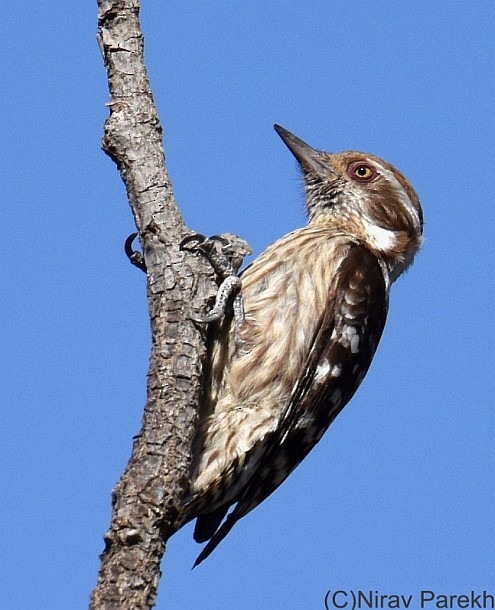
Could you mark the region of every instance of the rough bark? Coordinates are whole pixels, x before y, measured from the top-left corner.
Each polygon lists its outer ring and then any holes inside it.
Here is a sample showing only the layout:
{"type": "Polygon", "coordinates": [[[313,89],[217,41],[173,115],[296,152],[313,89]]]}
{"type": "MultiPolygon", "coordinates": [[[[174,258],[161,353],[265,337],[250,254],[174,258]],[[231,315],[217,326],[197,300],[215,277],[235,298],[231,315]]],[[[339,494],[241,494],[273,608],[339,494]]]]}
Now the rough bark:
{"type": "Polygon", "coordinates": [[[135,440],[130,461],[112,496],[113,511],[110,528],[106,534],[98,581],[91,598],[91,609],[102,610],[148,609],[154,605],[160,574],[160,564],[179,504],[186,487],[191,443],[196,421],[196,410],[200,398],[202,365],[205,352],[204,337],[191,321],[190,314],[202,311],[213,287],[211,270],[203,260],[180,252],[178,245],[188,230],[176,205],[166,168],[162,142],[162,132],[145,68],[138,0],[98,0],[98,39],[107,72],[110,92],[110,115],[105,125],[103,148],[116,163],[123,179],[139,233],[147,268],[147,290],[152,333],[152,346],[148,377],[147,398],[141,431],[135,440]]]}

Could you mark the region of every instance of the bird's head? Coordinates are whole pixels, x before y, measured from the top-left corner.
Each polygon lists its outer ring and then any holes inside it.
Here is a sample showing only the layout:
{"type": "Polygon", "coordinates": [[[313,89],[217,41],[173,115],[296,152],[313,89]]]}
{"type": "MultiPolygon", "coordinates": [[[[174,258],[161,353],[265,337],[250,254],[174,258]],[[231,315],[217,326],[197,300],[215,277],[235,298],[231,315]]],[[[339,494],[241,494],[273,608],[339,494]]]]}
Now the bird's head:
{"type": "Polygon", "coordinates": [[[297,160],[303,173],[306,192],[306,203],[310,224],[326,224],[353,236],[365,243],[367,247],[383,258],[388,265],[392,281],[398,277],[411,263],[422,242],[423,216],[418,196],[409,182],[395,167],[374,155],[353,151],[332,153],[316,150],[282,127],[275,125],[275,129],[297,160]]]}

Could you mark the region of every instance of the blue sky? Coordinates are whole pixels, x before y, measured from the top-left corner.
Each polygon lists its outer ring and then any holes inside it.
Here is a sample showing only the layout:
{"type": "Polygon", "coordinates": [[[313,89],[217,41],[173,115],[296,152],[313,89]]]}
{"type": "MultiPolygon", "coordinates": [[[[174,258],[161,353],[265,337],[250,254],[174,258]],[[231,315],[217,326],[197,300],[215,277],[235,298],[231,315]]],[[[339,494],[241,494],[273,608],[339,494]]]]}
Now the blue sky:
{"type": "MultiPolygon", "coordinates": [[[[370,373],[355,397],[309,457],[273,496],[240,523],[203,566],[190,572],[198,550],[188,526],[172,538],[165,559],[157,609],[320,609],[327,589],[356,589],[417,596],[423,588],[447,595],[485,589],[495,582],[494,481],[495,473],[493,351],[494,262],[493,147],[493,4],[489,2],[354,2],[314,0],[303,3],[272,1],[188,3],[143,1],[142,16],[149,72],[164,130],[168,168],[188,226],[203,233],[235,232],[249,240],[256,254],[280,236],[304,223],[302,191],[294,160],[271,127],[276,121],[319,149],[370,151],[397,165],[412,181],[424,205],[426,242],[413,267],[393,288],[387,327],[370,373]]],[[[121,245],[134,226],[116,166],[99,150],[108,97],[105,73],[95,39],[96,2],[46,2],[7,3],[2,9],[1,71],[2,267],[1,466],[0,607],[10,610],[76,610],[84,608],[94,585],[110,513],[110,493],[125,466],[144,405],[149,342],[144,276],[126,262],[121,245]]]]}

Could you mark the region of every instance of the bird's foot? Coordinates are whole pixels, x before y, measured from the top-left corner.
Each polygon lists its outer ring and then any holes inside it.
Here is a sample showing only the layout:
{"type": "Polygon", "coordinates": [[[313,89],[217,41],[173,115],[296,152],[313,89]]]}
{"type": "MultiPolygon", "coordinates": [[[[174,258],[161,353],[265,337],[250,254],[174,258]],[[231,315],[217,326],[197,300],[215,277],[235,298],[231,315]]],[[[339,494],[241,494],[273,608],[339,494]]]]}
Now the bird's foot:
{"type": "Polygon", "coordinates": [[[132,244],[135,239],[138,235],[138,233],[132,233],[126,240],[124,245],[124,249],[127,256],[129,260],[132,264],[140,269],[145,273],[147,269],[144,257],[142,253],[133,249],[132,244]]]}
{"type": "Polygon", "coordinates": [[[236,344],[239,348],[242,344],[239,334],[240,327],[244,320],[244,310],[241,292],[242,279],[237,276],[237,272],[242,264],[244,257],[252,252],[246,241],[233,234],[225,233],[208,238],[200,234],[192,234],[183,239],[180,245],[180,249],[201,253],[207,258],[221,281],[216,297],[215,303],[209,314],[203,317],[192,317],[194,321],[201,323],[209,323],[217,320],[224,316],[230,303],[233,302],[233,307],[236,330],[236,344]]]}

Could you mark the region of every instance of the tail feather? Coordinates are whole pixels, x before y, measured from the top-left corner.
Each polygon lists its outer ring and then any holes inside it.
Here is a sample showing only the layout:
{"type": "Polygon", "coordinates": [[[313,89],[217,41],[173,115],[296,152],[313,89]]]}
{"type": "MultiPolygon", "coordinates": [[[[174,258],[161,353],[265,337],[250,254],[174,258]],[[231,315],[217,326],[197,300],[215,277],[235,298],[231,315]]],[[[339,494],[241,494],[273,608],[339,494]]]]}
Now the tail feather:
{"type": "Polygon", "coordinates": [[[207,558],[215,549],[218,545],[229,533],[239,518],[234,512],[228,516],[226,521],[223,524],[213,535],[206,546],[203,549],[197,558],[192,568],[194,568],[207,558]]]}
{"type": "Polygon", "coordinates": [[[196,522],[195,528],[193,536],[195,541],[199,543],[203,543],[212,538],[216,531],[219,527],[228,510],[229,505],[223,505],[210,513],[198,516],[196,522]]]}

